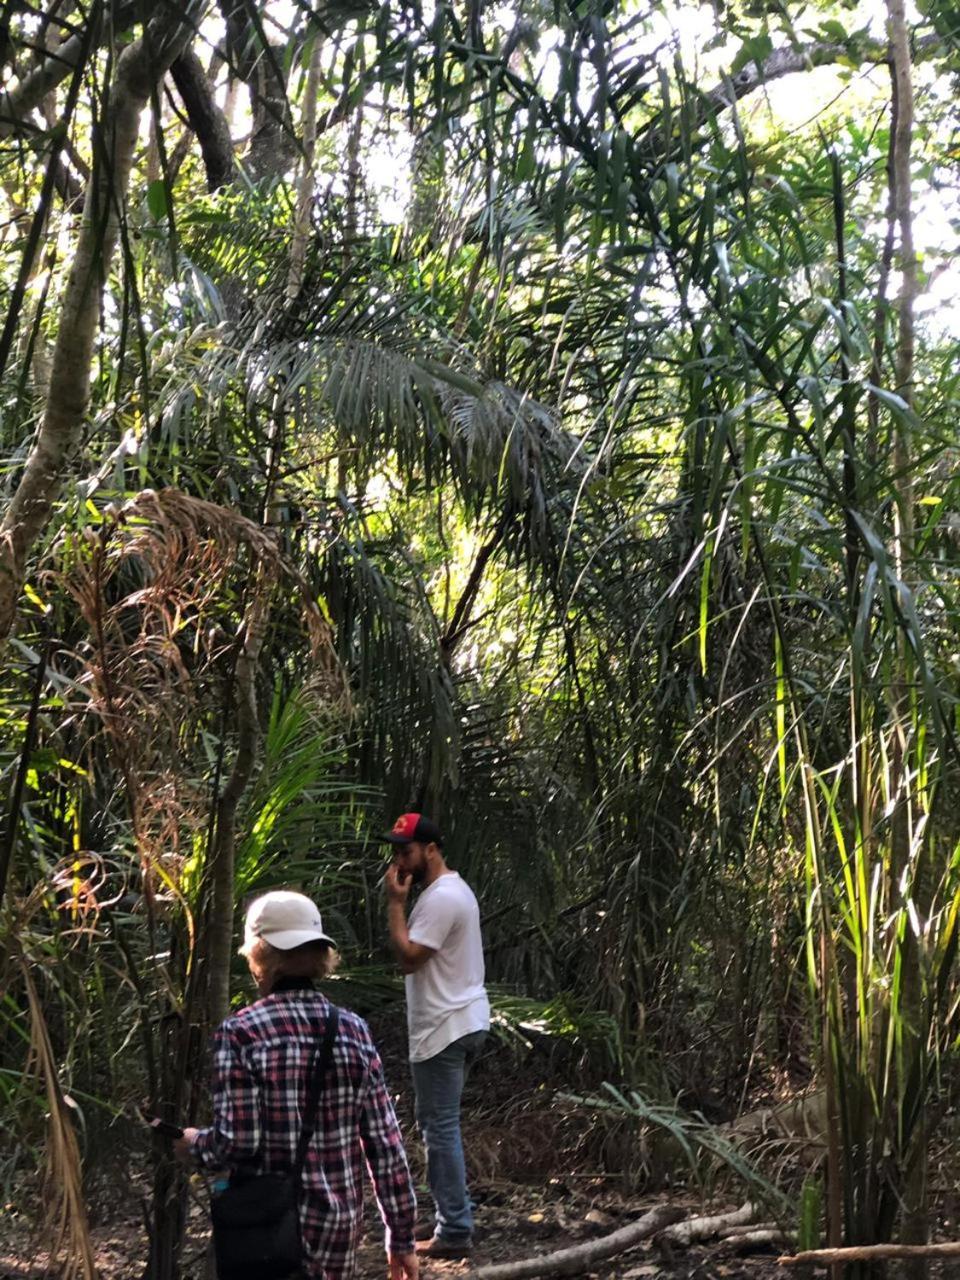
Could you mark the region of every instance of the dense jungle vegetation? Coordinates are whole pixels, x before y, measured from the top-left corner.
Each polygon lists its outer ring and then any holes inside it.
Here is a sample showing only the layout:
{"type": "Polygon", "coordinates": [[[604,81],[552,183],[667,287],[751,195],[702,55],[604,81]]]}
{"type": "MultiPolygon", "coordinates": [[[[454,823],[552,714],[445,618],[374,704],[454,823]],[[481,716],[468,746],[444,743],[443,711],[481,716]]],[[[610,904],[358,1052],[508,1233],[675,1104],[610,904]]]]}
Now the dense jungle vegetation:
{"type": "MultiPolygon", "coordinates": [[[[0,850],[0,1219],[46,1179],[50,1238],[68,1276],[93,1277],[86,1209],[117,1151],[131,1143],[137,1102],[185,1119],[204,1114],[207,1032],[246,991],[235,926],[251,893],[285,884],[314,894],[344,955],[337,990],[361,1012],[402,1006],[385,945],[378,832],[405,808],[433,813],[482,904],[489,978],[502,1033],[538,1083],[595,1099],[583,1112],[639,1141],[652,1125],[699,1146],[758,1099],[821,1097],[823,1153],[803,1171],[789,1158],[745,1167],[794,1218],[813,1203],[813,1237],[834,1244],[925,1241],[931,1230],[931,1152],[949,1131],[958,1036],[960,558],[958,233],[960,12],[953,0],[736,0],[507,0],[394,4],[351,0],[7,0],[0,23],[0,448],[2,452],[0,765],[7,799],[0,850]]],[[[178,1275],[183,1181],[160,1147],[152,1154],[149,1276],[178,1275]]]]}

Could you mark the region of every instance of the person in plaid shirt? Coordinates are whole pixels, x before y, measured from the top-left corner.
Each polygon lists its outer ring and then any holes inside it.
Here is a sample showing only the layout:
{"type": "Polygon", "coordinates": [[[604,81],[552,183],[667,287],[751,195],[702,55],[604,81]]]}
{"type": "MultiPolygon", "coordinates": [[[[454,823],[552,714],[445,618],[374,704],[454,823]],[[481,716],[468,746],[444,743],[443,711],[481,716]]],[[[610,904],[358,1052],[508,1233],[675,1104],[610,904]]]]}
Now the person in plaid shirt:
{"type": "MultiPolygon", "coordinates": [[[[262,998],[224,1021],[214,1037],[213,1125],[206,1129],[186,1129],[176,1144],[179,1155],[209,1169],[244,1167],[259,1172],[286,1171],[293,1165],[311,1068],[329,1016],[330,1003],[313,982],[330,971],[336,953],[314,904],[302,895],[278,890],[255,901],[246,915],[244,953],[262,998]]],[[[309,1280],[348,1280],[353,1274],[362,1213],[362,1165],[365,1157],[384,1224],[391,1280],[417,1280],[418,1264],[414,1248],[415,1195],[395,1111],[386,1087],[381,1062],[365,1021],[342,1009],[331,1066],[325,1078],[317,1120],[317,1132],[306,1156],[300,1211],[305,1259],[303,1273],[309,1280]]]]}

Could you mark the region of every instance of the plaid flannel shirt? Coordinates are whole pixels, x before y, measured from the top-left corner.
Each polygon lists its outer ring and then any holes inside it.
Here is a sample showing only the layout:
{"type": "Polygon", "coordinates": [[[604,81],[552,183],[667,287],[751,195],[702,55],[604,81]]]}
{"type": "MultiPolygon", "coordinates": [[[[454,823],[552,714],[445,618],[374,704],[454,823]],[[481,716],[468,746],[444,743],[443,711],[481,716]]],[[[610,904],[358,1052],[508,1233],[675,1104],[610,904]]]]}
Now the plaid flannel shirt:
{"type": "MultiPolygon", "coordinates": [[[[385,1084],[381,1061],[364,1020],[342,1009],[331,1065],[324,1080],[314,1138],[306,1155],[301,1202],[302,1234],[307,1261],[304,1273],[313,1280],[344,1280],[352,1274],[362,1212],[362,1162],[365,1158],[386,1230],[386,1248],[400,1254],[414,1251],[415,1196],[396,1115],[385,1084]]],[[[199,1131],[191,1148],[196,1159],[206,1168],[245,1167],[262,1172],[283,1172],[293,1167],[311,1068],[322,1039],[330,1004],[321,993],[307,987],[272,993],[225,1020],[214,1036],[213,1126],[199,1131]]]]}

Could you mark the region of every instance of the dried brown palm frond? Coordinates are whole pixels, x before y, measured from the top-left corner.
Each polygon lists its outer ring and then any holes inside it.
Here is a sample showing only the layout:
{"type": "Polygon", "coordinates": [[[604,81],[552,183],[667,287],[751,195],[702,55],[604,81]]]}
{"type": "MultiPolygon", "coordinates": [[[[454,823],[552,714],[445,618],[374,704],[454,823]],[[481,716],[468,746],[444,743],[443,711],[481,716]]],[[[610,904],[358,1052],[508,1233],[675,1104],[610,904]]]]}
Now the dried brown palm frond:
{"type": "Polygon", "coordinates": [[[21,955],[19,963],[27,996],[30,1020],[30,1045],[26,1073],[35,1075],[45,1092],[49,1114],[45,1186],[46,1232],[49,1238],[50,1270],[58,1263],[60,1280],[96,1280],[97,1271],[83,1194],[81,1160],[67,1098],[61,1087],[56,1062],[39,997],[31,976],[29,964],[21,955]]]}
{"type": "Polygon", "coordinates": [[[181,549],[189,554],[196,545],[211,548],[222,557],[222,572],[229,572],[234,566],[233,558],[240,547],[246,547],[256,565],[262,569],[261,578],[268,589],[272,574],[279,581],[286,580],[298,593],[314,662],[313,687],[319,690],[322,681],[328,702],[345,705],[348,700],[347,685],[333,646],[330,630],[307,583],[297,569],[281,554],[271,533],[253,521],[220,505],[195,497],[175,488],[144,490],[126,502],[116,515],[119,522],[139,517],[150,522],[131,545],[131,554],[146,555],[151,563],[169,563],[169,553],[181,549]],[[152,554],[151,541],[158,542],[160,555],[152,554]]]}
{"type": "Polygon", "coordinates": [[[101,524],[64,543],[60,580],[76,601],[88,629],[89,640],[75,654],[88,707],[99,720],[124,783],[144,889],[150,902],[179,897],[176,862],[184,832],[195,832],[205,824],[209,797],[175,764],[190,756],[197,708],[214,685],[219,699],[232,678],[239,697],[240,676],[254,641],[268,626],[271,600],[282,582],[298,596],[314,664],[311,689],[318,702],[341,710],[347,706],[347,686],[333,648],[329,628],[301,575],[281,556],[271,535],[255,522],[222,507],[174,489],[143,490],[119,507],[109,507],[101,524]]]}

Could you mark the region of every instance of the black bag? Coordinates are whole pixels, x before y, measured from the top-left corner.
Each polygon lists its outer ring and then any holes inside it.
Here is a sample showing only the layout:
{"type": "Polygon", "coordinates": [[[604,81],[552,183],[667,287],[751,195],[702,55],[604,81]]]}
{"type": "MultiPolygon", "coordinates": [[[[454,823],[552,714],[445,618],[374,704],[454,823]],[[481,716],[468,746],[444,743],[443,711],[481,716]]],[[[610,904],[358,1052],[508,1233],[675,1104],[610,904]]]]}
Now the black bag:
{"type": "Polygon", "coordinates": [[[333,1045],[339,1022],[339,1010],[331,1005],[330,1015],[311,1081],[294,1164],[290,1173],[234,1173],[227,1188],[212,1199],[211,1210],[214,1248],[218,1280],[282,1280],[295,1274],[303,1262],[299,1209],[302,1174],[307,1151],[313,1136],[323,1081],[332,1058],[333,1045]]]}

